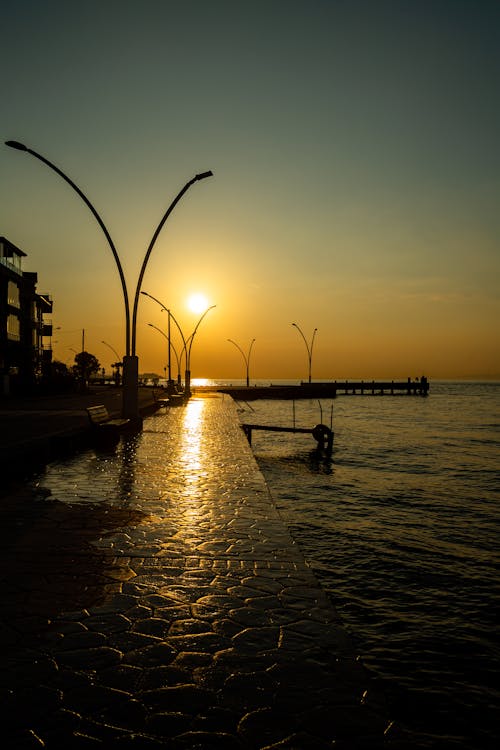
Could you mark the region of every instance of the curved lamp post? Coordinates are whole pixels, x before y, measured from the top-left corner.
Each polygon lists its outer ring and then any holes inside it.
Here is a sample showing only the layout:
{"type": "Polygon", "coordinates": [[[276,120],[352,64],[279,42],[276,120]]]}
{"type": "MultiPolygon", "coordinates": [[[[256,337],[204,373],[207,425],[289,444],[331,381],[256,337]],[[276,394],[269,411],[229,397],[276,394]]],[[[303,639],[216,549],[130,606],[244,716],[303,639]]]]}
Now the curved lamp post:
{"type": "Polygon", "coordinates": [[[251,342],[249,348],[247,356],[239,345],[235,341],[231,339],[226,340],[234,345],[235,345],[242,355],[245,362],[246,368],[246,386],[249,387],[249,366],[251,353],[253,345],[255,341],[255,337],[251,342]]]}
{"type": "Polygon", "coordinates": [[[196,175],[181,189],[168,208],[154,233],[145,255],[140,271],[135,293],[131,320],[129,300],[126,283],[118,253],[110,235],[103,221],[90,201],[77,185],[61,170],[46,158],[23,144],[16,141],[5,141],[6,145],[15,149],[27,152],[44,163],[73,188],[91,211],[102,230],[114,256],[121,282],[124,300],[125,314],[125,355],[123,359],[123,385],[122,410],[123,416],[139,421],[138,400],[138,358],[136,354],[136,335],[138,303],[143,278],[150,255],[160,232],[169,216],[181,198],[194,183],[213,175],[213,171],[207,171],[196,175]]]}
{"type": "Polygon", "coordinates": [[[115,365],[111,365],[116,367],[115,380],[115,384],[119,386],[119,371],[121,366],[123,366],[120,355],[117,352],[107,341],[101,340],[101,343],[105,345],[114,353],[117,358],[115,365]]]}
{"type": "Polygon", "coordinates": [[[186,340],[179,324],[170,309],[165,306],[161,301],[152,295],[142,290],[141,294],[145,295],[153,300],[161,306],[162,310],[165,310],[172,319],[176,325],[183,341],[183,349],[181,352],[180,358],[182,358],[182,353],[185,352],[185,381],[184,390],[185,396],[189,398],[191,394],[190,385],[190,366],[191,350],[194,338],[199,326],[206,315],[210,310],[216,307],[216,305],[211,306],[202,314],[190,336],[186,340]]]}
{"type": "MultiPolygon", "coordinates": [[[[176,358],[177,366],[177,382],[180,386],[180,360],[175,346],[171,343],[170,338],[162,329],[152,323],[148,323],[148,325],[158,331],[169,343],[169,359],[170,357],[170,346],[174,353],[176,358]]],[[[169,360],[169,383],[170,381],[170,358],[169,360]]]]}
{"type": "MultiPolygon", "coordinates": [[[[172,319],[177,327],[183,342],[183,347],[179,360],[179,364],[181,360],[183,351],[185,354],[187,345],[183,332],[177,320],[169,308],[168,308],[158,299],[152,295],[142,290],[141,294],[150,298],[158,304],[160,305],[161,309],[167,312],[168,316],[168,339],[171,343],[170,328],[170,320],[172,319]]],[[[169,353],[168,357],[169,367],[169,374],[168,378],[170,382],[170,345],[173,347],[170,343],[169,345],[169,353]]],[[[178,376],[178,381],[179,383],[180,376],[178,376]]],[[[187,361],[186,363],[186,370],[187,368],[187,361]]]]}
{"type": "Polygon", "coordinates": [[[308,372],[308,382],[311,383],[311,379],[312,357],[314,341],[317,330],[317,328],[315,328],[312,335],[311,344],[309,345],[300,327],[295,323],[291,324],[296,328],[303,339],[307,350],[308,358],[308,363],[309,367],[308,372]]]}
{"type": "Polygon", "coordinates": [[[105,345],[114,353],[117,358],[118,362],[120,360],[120,356],[117,352],[110,344],[103,340],[100,342],[105,345]]]}
{"type": "Polygon", "coordinates": [[[185,388],[186,394],[189,398],[191,394],[190,385],[190,381],[191,371],[190,367],[191,355],[191,350],[194,339],[199,326],[204,318],[210,310],[215,308],[217,305],[212,305],[202,314],[188,340],[189,342],[186,353],[186,381],[185,388]]]}

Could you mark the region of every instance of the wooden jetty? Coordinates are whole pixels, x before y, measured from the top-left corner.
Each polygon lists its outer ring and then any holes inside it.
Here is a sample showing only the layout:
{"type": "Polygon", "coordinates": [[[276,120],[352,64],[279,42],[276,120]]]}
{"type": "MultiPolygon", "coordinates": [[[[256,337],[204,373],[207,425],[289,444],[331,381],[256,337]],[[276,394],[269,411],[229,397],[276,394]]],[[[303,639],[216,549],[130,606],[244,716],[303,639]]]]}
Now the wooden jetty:
{"type": "Polygon", "coordinates": [[[409,378],[405,381],[350,381],[302,382],[296,385],[242,386],[225,386],[217,387],[217,391],[231,395],[236,400],[247,401],[259,399],[288,399],[335,398],[339,395],[414,395],[427,396],[429,391],[429,382],[424,375],[421,379],[413,379],[409,378]]]}
{"type": "Polygon", "coordinates": [[[319,424],[312,428],[305,428],[268,425],[245,423],[241,425],[250,445],[252,444],[252,430],[258,430],[280,432],[296,433],[311,434],[316,441],[318,450],[331,454],[333,447],[334,432],[324,424],[319,424]]]}

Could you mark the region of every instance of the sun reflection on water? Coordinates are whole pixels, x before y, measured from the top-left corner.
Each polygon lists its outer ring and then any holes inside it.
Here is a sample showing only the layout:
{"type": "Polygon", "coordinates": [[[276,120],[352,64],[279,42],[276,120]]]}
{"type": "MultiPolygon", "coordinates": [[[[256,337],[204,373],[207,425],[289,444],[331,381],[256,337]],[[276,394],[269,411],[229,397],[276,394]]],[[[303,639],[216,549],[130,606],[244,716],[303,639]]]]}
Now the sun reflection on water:
{"type": "Polygon", "coordinates": [[[206,463],[207,459],[207,453],[204,449],[205,431],[205,400],[193,398],[187,403],[183,411],[176,463],[180,472],[181,488],[177,503],[177,510],[180,514],[179,534],[187,544],[196,544],[201,541],[200,534],[206,520],[207,507],[203,500],[206,489],[206,478],[208,474],[206,463]]]}
{"type": "Polygon", "coordinates": [[[191,385],[194,387],[199,386],[197,387],[207,386],[211,385],[213,381],[207,378],[200,377],[198,378],[192,378],[191,381],[191,385]]]}
{"type": "Polygon", "coordinates": [[[188,476],[197,479],[202,466],[202,450],[201,452],[203,417],[204,401],[201,399],[193,399],[188,402],[185,407],[183,417],[183,422],[180,439],[180,453],[183,458],[183,462],[188,476]]]}
{"type": "Polygon", "coordinates": [[[204,443],[208,437],[206,433],[206,401],[202,398],[194,398],[189,401],[184,410],[178,448],[178,464],[181,468],[183,483],[183,496],[192,500],[203,492],[206,487],[206,478],[209,472],[207,453],[204,443]]]}

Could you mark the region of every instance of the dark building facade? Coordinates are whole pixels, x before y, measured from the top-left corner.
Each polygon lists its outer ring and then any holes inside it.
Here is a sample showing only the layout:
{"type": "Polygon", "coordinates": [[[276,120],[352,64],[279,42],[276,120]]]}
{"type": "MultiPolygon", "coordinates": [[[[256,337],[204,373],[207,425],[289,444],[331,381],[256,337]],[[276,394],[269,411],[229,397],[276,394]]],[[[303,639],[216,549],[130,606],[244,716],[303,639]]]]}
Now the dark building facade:
{"type": "Polygon", "coordinates": [[[37,273],[23,271],[22,266],[26,254],[4,237],[0,236],[0,394],[5,395],[30,392],[36,389],[50,370],[52,355],[51,344],[52,324],[46,316],[52,314],[52,300],[49,295],[37,293],[37,273]]]}

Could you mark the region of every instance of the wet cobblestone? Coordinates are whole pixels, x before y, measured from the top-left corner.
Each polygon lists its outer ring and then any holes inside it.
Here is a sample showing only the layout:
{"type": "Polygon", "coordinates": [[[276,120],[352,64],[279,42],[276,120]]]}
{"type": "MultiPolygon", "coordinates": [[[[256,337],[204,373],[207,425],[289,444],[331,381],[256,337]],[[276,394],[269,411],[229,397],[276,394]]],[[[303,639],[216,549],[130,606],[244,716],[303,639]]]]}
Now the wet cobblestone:
{"type": "Polygon", "coordinates": [[[145,420],[142,434],[122,440],[115,452],[100,454],[93,451],[50,465],[33,490],[2,505],[15,532],[1,555],[3,597],[0,603],[3,667],[0,677],[0,708],[3,732],[7,748],[150,748],[378,748],[389,743],[384,705],[370,691],[367,676],[355,656],[337,615],[280,519],[240,427],[232,400],[218,396],[192,399],[185,408],[163,409],[145,420]],[[24,501],[30,522],[24,522],[19,503],[24,501]]]}

